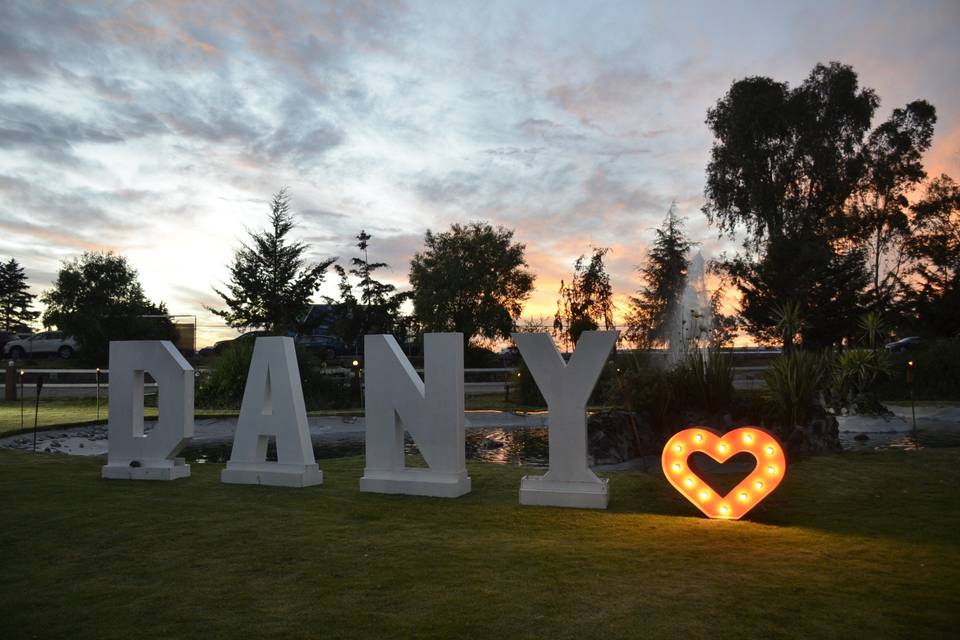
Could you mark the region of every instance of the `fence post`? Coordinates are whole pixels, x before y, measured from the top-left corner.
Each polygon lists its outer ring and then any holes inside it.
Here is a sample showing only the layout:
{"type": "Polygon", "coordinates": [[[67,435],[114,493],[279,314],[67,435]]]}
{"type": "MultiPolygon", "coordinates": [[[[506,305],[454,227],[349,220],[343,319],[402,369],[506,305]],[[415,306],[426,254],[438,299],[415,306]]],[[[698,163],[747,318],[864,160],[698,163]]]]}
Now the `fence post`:
{"type": "Polygon", "coordinates": [[[16,388],[17,384],[17,373],[14,360],[8,361],[5,373],[5,383],[4,400],[10,402],[17,400],[17,392],[16,388]]]}

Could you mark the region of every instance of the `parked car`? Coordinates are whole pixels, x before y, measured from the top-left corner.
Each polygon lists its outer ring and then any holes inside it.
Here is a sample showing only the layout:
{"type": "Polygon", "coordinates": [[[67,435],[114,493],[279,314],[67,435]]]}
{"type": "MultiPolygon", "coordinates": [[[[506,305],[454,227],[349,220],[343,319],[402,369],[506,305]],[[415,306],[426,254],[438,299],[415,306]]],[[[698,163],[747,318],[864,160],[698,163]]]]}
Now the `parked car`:
{"type": "Polygon", "coordinates": [[[20,334],[12,332],[6,331],[0,331],[0,353],[2,353],[4,346],[11,341],[29,337],[30,333],[24,333],[20,334]]]}
{"type": "Polygon", "coordinates": [[[218,354],[222,353],[225,349],[237,343],[241,343],[254,340],[258,337],[262,337],[270,335],[268,331],[258,330],[241,334],[240,336],[231,339],[218,341],[211,347],[200,350],[200,355],[218,354]]]}
{"type": "Polygon", "coordinates": [[[31,335],[26,338],[11,340],[3,346],[3,354],[16,360],[26,357],[46,356],[55,355],[64,359],[71,358],[79,346],[74,338],[66,336],[61,331],[48,331],[31,335]]]}
{"type": "Polygon", "coordinates": [[[907,351],[919,348],[923,343],[923,338],[916,336],[910,336],[885,345],[886,350],[895,352],[898,351],[907,351]]]}
{"type": "Polygon", "coordinates": [[[521,355],[517,346],[509,346],[500,350],[499,354],[505,366],[511,366],[519,363],[521,359],[521,355]]]}
{"type": "Polygon", "coordinates": [[[338,337],[326,335],[303,335],[296,338],[297,345],[308,351],[315,353],[329,360],[335,357],[348,354],[350,351],[344,341],[338,337]]]}

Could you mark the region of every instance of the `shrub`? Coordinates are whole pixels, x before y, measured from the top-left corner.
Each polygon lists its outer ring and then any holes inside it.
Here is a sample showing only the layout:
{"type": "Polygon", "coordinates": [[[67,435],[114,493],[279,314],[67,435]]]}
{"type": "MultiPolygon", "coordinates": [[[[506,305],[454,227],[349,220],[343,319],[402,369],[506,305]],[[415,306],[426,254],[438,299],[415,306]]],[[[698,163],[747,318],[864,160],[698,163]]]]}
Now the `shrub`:
{"type": "Polygon", "coordinates": [[[789,426],[802,426],[807,424],[815,411],[818,392],[822,390],[828,378],[829,365],[824,355],[802,350],[784,354],[775,359],[764,375],[771,407],[776,415],[783,424],[789,426]]]}
{"type": "Polygon", "coordinates": [[[694,350],[678,365],[675,379],[678,386],[676,395],[685,398],[691,407],[705,411],[711,414],[720,414],[728,411],[732,403],[734,394],[733,381],[733,373],[729,357],[719,349],[713,349],[706,354],[701,350],[694,350]]]}
{"type": "MultiPolygon", "coordinates": [[[[203,408],[240,409],[254,346],[254,340],[239,340],[227,347],[199,379],[196,392],[196,404],[203,408]]],[[[316,356],[299,348],[296,354],[306,407],[312,409],[346,408],[360,405],[359,381],[349,371],[338,375],[321,373],[316,356]]]]}
{"type": "Polygon", "coordinates": [[[838,408],[842,408],[862,413],[875,413],[884,410],[876,395],[877,385],[889,377],[892,366],[889,354],[884,351],[861,349],[843,351],[834,361],[831,373],[831,404],[838,408]]]}
{"type": "Polygon", "coordinates": [[[908,362],[914,361],[912,388],[917,400],[960,400],[960,340],[954,339],[933,340],[920,349],[909,352],[890,353],[890,377],[877,386],[877,395],[883,400],[909,400],[911,391],[911,384],[908,378],[908,362]]]}

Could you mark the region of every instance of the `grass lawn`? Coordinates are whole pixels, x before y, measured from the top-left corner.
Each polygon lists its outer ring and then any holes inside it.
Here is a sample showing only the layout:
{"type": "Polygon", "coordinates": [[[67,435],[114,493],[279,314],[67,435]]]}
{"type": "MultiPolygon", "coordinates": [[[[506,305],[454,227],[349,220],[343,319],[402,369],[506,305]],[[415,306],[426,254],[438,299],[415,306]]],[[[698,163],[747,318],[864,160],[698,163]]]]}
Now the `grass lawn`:
{"type": "Polygon", "coordinates": [[[525,507],[516,504],[521,468],[471,463],[474,493],[456,500],[360,494],[357,489],[363,458],[323,460],[326,485],[301,490],[220,484],[218,465],[195,465],[192,478],[169,483],[100,481],[98,460],[0,450],[0,549],[0,638],[423,638],[755,638],[789,637],[902,638],[955,637],[960,619],[960,449],[845,454],[814,458],[792,465],[780,489],[741,522],[708,521],[658,477],[639,473],[611,473],[611,507],[607,512],[525,507]]]}

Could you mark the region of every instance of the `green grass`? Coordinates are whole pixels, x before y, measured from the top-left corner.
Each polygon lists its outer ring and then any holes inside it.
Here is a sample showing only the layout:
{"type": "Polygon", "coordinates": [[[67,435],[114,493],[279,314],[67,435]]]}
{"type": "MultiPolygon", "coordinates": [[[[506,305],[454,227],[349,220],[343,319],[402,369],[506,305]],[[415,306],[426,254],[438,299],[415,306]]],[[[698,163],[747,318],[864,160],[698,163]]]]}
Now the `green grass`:
{"type": "Polygon", "coordinates": [[[918,638],[953,637],[960,622],[960,449],[829,455],[795,463],[778,491],[740,523],[704,519],[659,477],[640,473],[611,474],[611,507],[607,512],[518,506],[517,491],[523,469],[483,464],[470,464],[474,493],[456,500],[361,494],[357,489],[363,458],[324,460],[325,485],[301,490],[220,484],[218,465],[195,465],[193,477],[169,483],[100,481],[98,460],[0,450],[0,550],[0,637],[141,638],[511,638],[918,638]]]}

